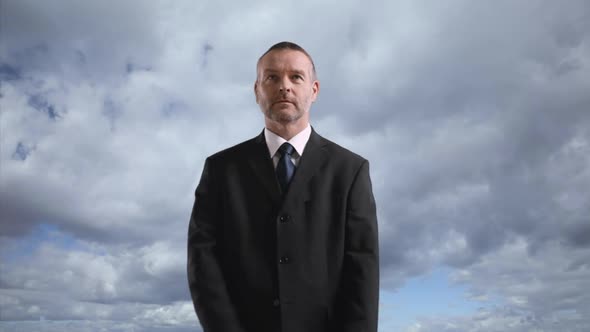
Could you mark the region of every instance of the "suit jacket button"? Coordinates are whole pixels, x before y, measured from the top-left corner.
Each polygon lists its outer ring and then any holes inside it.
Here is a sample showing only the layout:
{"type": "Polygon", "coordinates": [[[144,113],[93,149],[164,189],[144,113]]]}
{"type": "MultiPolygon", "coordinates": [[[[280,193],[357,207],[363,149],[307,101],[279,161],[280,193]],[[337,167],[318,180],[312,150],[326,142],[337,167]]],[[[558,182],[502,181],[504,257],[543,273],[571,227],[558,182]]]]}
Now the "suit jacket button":
{"type": "Polygon", "coordinates": [[[273,306],[276,307],[277,307],[281,304],[280,303],[279,299],[275,299],[273,302],[273,306]]]}
{"type": "Polygon", "coordinates": [[[282,264],[286,264],[290,262],[290,261],[289,257],[285,256],[284,256],[280,258],[279,263],[282,264]]]}
{"type": "Polygon", "coordinates": [[[291,216],[287,214],[286,214],[279,216],[279,221],[283,223],[287,222],[291,220],[291,216]]]}

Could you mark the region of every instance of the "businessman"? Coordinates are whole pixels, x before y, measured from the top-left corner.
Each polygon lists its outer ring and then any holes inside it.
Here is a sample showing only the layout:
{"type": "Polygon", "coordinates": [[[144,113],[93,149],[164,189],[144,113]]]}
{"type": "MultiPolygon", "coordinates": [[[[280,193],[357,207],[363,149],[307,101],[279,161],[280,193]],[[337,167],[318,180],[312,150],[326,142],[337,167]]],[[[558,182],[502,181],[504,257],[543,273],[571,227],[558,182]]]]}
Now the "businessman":
{"type": "Polygon", "coordinates": [[[311,105],[317,98],[320,88],[312,58],[302,47],[290,42],[282,42],[273,46],[258,59],[254,94],[264,116],[265,128],[258,136],[208,157],[196,192],[188,233],[188,283],[196,312],[204,332],[377,332],[379,279],[378,234],[375,202],[372,192],[368,161],[319,135],[309,123],[311,105]]]}

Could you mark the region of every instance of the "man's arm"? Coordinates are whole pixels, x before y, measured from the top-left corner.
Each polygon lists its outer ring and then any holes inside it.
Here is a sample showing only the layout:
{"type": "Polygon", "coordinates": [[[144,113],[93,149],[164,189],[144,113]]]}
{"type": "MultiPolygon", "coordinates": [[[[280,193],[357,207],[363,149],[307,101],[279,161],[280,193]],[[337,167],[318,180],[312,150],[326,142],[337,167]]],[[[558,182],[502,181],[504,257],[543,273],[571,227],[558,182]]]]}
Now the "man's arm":
{"type": "Polygon", "coordinates": [[[210,159],[206,159],[200,182],[195,193],[195,201],[190,220],[188,234],[188,258],[187,267],[189,287],[195,309],[204,332],[240,332],[244,331],[240,325],[238,317],[228,292],[224,276],[220,266],[218,252],[218,235],[220,219],[220,211],[221,203],[218,185],[210,159]]]}
{"type": "Polygon", "coordinates": [[[376,209],[369,172],[369,164],[366,160],[361,166],[352,184],[347,203],[345,247],[343,266],[335,308],[334,323],[338,327],[333,331],[346,332],[377,332],[379,285],[378,230],[377,224],[376,209]]]}

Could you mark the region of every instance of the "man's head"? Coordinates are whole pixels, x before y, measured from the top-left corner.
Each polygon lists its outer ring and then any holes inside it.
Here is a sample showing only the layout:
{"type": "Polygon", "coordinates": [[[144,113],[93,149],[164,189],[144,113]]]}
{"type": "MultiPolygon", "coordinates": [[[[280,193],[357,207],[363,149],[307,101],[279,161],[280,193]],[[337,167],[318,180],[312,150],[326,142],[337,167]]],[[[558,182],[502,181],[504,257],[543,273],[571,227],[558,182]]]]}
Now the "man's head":
{"type": "Polygon", "coordinates": [[[254,88],[257,102],[267,121],[277,122],[283,125],[287,124],[296,123],[307,126],[309,119],[309,111],[312,103],[316,100],[319,90],[319,86],[313,61],[307,52],[298,45],[290,42],[282,42],[274,45],[259,58],[257,65],[257,77],[254,88]]]}

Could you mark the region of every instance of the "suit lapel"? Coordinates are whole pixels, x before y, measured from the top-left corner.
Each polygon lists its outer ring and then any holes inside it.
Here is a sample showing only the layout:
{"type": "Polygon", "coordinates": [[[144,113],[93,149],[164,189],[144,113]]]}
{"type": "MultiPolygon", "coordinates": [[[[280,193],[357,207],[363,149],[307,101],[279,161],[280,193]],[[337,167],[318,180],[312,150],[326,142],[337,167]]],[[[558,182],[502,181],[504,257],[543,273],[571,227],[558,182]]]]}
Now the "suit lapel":
{"type": "MultiPolygon", "coordinates": [[[[327,160],[325,148],[326,142],[312,127],[312,132],[294,174],[284,199],[286,201],[293,199],[301,199],[306,185],[320,167],[327,160]]],[[[281,190],[276,175],[270,154],[267,147],[263,131],[260,135],[254,138],[254,147],[252,153],[248,153],[248,163],[272,200],[274,205],[281,202],[281,190]]]]}
{"type": "Polygon", "coordinates": [[[326,145],[326,141],[312,129],[312,132],[294,174],[285,197],[284,198],[285,201],[301,199],[306,198],[302,196],[305,192],[304,190],[307,184],[327,159],[326,152],[323,147],[326,145]]]}
{"type": "Polygon", "coordinates": [[[254,147],[252,153],[248,154],[248,163],[260,181],[272,200],[274,205],[275,205],[281,201],[281,196],[280,187],[275,173],[274,166],[267,147],[263,131],[261,134],[254,139],[254,147]]]}

